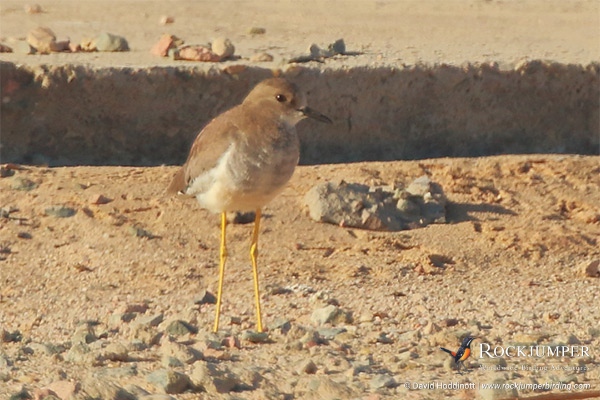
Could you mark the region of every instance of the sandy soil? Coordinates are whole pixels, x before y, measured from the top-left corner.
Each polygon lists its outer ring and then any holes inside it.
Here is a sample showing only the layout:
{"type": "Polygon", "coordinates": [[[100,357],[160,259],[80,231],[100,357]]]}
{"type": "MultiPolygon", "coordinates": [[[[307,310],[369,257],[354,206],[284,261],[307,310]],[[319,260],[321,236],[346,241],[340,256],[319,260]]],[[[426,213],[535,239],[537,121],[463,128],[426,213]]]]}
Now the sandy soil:
{"type": "MultiPolygon", "coordinates": [[[[499,377],[516,381],[564,379],[561,374],[523,374],[507,377],[503,371],[492,373],[478,369],[483,360],[473,359],[473,372],[462,377],[441,367],[446,357],[436,346],[456,346],[455,334],[471,332],[483,343],[507,345],[514,342],[566,343],[571,335],[592,349],[591,357],[559,360],[558,365],[586,365],[589,371],[572,376],[596,389],[600,382],[598,366],[598,277],[587,277],[581,268],[600,257],[598,248],[600,205],[598,157],[560,156],[506,156],[477,159],[443,159],[406,162],[300,167],[287,189],[266,210],[261,232],[260,268],[262,281],[264,317],[269,327],[279,318],[289,319],[294,327],[312,327],[311,312],[330,302],[353,314],[354,322],[345,325],[352,336],[341,340],[347,351],[336,350],[336,344],[319,346],[319,351],[288,350],[285,335],[272,333],[273,343],[257,346],[244,343],[227,365],[281,370],[290,386],[302,385],[303,374],[292,376],[299,360],[313,358],[321,373],[334,379],[343,374],[327,363],[352,363],[368,355],[374,369],[388,371],[399,382],[438,379],[488,383],[499,377]],[[448,208],[449,223],[403,232],[369,232],[316,223],[307,216],[301,201],[304,193],[318,181],[343,179],[364,184],[386,184],[409,181],[426,173],[442,185],[451,202],[448,208]],[[400,362],[393,356],[408,351],[416,357],[410,363],[400,362]],[[381,333],[389,336],[391,344],[372,343],[381,333]]],[[[58,168],[27,168],[0,180],[0,203],[11,214],[0,221],[2,252],[1,326],[10,332],[20,330],[24,340],[2,345],[14,365],[3,393],[11,393],[23,384],[39,388],[62,376],[81,383],[90,372],[56,355],[52,358],[35,353],[16,358],[20,348],[32,343],[67,343],[82,321],[96,321],[106,343],[132,341],[126,321],[115,324],[112,315],[136,304],[147,304],[146,316],[162,312],[168,321],[178,317],[196,325],[201,333],[188,340],[193,342],[210,330],[214,305],[193,306],[201,290],[216,291],[219,231],[219,218],[199,209],[194,199],[164,198],[161,193],[174,171],[173,167],[139,168],[98,167],[58,168]],[[71,218],[46,216],[46,208],[63,204],[77,211],[71,218]],[[13,189],[25,178],[40,186],[25,192],[13,189]],[[100,195],[112,200],[106,204],[95,205],[100,195]],[[154,238],[136,236],[139,227],[154,238]]],[[[230,225],[228,233],[230,257],[225,287],[223,334],[237,336],[255,325],[248,254],[249,225],[230,225]]],[[[128,356],[137,360],[138,376],[114,380],[120,384],[134,383],[151,392],[156,390],[143,377],[159,367],[160,345],[128,356]]],[[[285,389],[271,376],[263,385],[239,398],[261,398],[270,384],[278,387],[278,392],[304,397],[299,387],[285,389]]],[[[368,372],[344,382],[359,393],[370,393],[368,372]]],[[[508,359],[509,365],[551,365],[557,361],[508,359]]],[[[381,390],[380,398],[393,398],[404,392],[402,387],[381,390]]],[[[435,398],[453,395],[451,390],[427,393],[435,398]]]]}
{"type": "MultiPolygon", "coordinates": [[[[6,398],[22,390],[43,397],[42,387],[68,381],[78,390],[74,398],[126,398],[123,391],[137,398],[166,390],[148,378],[155,370],[170,369],[192,377],[199,365],[215,365],[237,378],[239,392],[219,394],[207,384],[201,398],[282,399],[503,398],[512,392],[486,392],[480,385],[497,381],[505,383],[558,382],[587,385],[572,389],[551,389],[552,394],[597,393],[600,387],[599,277],[586,275],[584,268],[600,258],[600,157],[534,155],[300,167],[285,192],[266,208],[261,233],[260,269],[265,323],[270,327],[270,342],[256,345],[244,340],[230,348],[220,342],[241,339],[243,331],[254,328],[252,281],[248,259],[249,225],[231,225],[228,232],[230,255],[224,293],[222,333],[209,335],[215,305],[195,303],[202,291],[216,292],[219,232],[219,218],[199,208],[195,201],[163,197],[162,191],[176,169],[172,167],[136,168],[114,167],[43,168],[10,166],[0,181],[0,398],[6,398]],[[403,232],[370,232],[317,223],[307,217],[301,198],[315,183],[333,179],[370,184],[405,183],[425,174],[441,184],[449,199],[449,223],[403,232]],[[567,344],[589,347],[590,356],[553,359],[503,358],[519,371],[482,369],[502,363],[472,356],[469,372],[458,376],[439,347],[457,348],[461,335],[476,334],[476,345],[506,346],[517,343],[546,345],[567,344]],[[171,321],[185,320],[199,331],[172,339],[185,352],[201,353],[194,360],[177,367],[164,360],[173,346],[166,332],[171,321]],[[312,312],[332,303],[353,317],[335,326],[347,331],[328,332],[311,320],[312,312]],[[405,383],[435,382],[477,383],[474,389],[407,390],[405,383]],[[159,338],[152,342],[133,328],[142,318],[162,313],[165,321],[149,328],[159,338]],[[89,357],[78,357],[74,350],[82,326],[90,330],[89,357]],[[67,206],[76,212],[66,219],[49,215],[51,206],[67,206]],[[109,355],[105,349],[116,344],[124,346],[123,356],[109,355]],[[279,327],[282,318],[291,324],[289,332],[279,327]],[[106,198],[106,204],[97,204],[100,195],[106,198]]],[[[3,1],[0,10],[1,38],[22,38],[34,25],[48,25],[61,37],[84,38],[105,30],[128,37],[132,52],[120,54],[54,54],[46,56],[0,55],[2,60],[33,64],[88,63],[94,65],[171,65],[172,61],[152,57],[147,51],[162,33],[169,32],[201,44],[218,35],[231,37],[243,58],[261,50],[274,53],[276,66],[314,42],[325,45],[342,36],[350,48],[367,54],[327,65],[423,63],[496,60],[510,64],[524,58],[548,58],[567,63],[586,63],[599,60],[598,1],[330,2],[243,2],[216,4],[179,2],[63,2],[54,0],[41,3],[45,13],[26,16],[22,2],[3,1]],[[167,28],[156,23],[161,15],[173,15],[177,22],[167,28]],[[246,33],[250,26],[266,27],[267,35],[255,37],[246,33]]],[[[178,399],[198,399],[198,393],[172,393],[178,399]]],[[[523,398],[540,393],[525,388],[516,392],[523,398]]]]}

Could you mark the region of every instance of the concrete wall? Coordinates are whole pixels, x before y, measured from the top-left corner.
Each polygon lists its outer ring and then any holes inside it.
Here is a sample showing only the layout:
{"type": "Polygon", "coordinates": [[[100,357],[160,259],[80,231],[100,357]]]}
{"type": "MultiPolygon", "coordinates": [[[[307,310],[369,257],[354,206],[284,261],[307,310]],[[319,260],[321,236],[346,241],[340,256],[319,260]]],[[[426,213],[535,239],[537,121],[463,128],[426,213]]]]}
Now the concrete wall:
{"type": "MultiPolygon", "coordinates": [[[[460,156],[477,156],[506,153],[566,153],[599,154],[600,64],[584,66],[532,61],[504,71],[494,65],[385,67],[373,68],[323,69],[295,66],[279,72],[307,90],[309,104],[334,120],[333,126],[305,120],[298,127],[303,145],[302,164],[460,156]]],[[[2,62],[0,66],[2,96],[0,128],[0,162],[37,163],[56,165],[150,165],[183,163],[192,139],[210,119],[241,101],[255,83],[273,75],[273,70],[248,67],[236,74],[216,69],[208,71],[186,67],[122,68],[96,68],[84,66],[23,66],[2,62]]]]}

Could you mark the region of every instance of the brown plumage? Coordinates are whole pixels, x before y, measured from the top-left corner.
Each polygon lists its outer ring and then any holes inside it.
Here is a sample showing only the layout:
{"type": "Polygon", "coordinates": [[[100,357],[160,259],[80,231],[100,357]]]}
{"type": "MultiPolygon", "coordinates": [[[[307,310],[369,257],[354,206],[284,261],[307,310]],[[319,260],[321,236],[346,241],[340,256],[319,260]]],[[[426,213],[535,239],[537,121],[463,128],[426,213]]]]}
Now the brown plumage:
{"type": "Polygon", "coordinates": [[[329,118],[307,107],[304,94],[293,84],[282,78],[272,78],[259,83],[248,95],[241,104],[225,112],[214,119],[200,132],[193,144],[186,162],[176,173],[166,191],[171,194],[179,192],[196,197],[202,207],[222,214],[222,230],[220,278],[214,331],[218,328],[224,267],[226,255],[225,243],[226,211],[256,211],[256,216],[251,248],[251,257],[253,266],[258,324],[258,330],[262,331],[256,262],[258,234],[261,208],[280,192],[293,174],[299,158],[299,144],[295,124],[306,116],[330,124],[329,118]]]}

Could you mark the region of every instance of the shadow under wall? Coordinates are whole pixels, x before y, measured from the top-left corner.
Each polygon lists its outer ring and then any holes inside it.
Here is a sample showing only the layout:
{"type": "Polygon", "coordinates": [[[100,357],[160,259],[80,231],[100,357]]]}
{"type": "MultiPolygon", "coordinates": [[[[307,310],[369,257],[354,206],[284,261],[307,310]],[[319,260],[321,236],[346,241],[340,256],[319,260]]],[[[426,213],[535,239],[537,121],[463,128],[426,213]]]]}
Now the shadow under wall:
{"type": "MultiPolygon", "coordinates": [[[[302,144],[302,164],[338,163],[371,160],[419,159],[451,156],[479,156],[510,153],[563,153],[598,154],[600,133],[600,63],[585,66],[531,61],[508,71],[488,64],[459,67],[444,65],[426,66],[335,69],[297,68],[282,74],[300,85],[307,93],[309,104],[334,120],[332,126],[306,120],[297,125],[302,144]]],[[[0,117],[0,157],[2,162],[60,165],[145,165],[180,164],[184,161],[191,143],[201,128],[217,115],[239,103],[255,84],[273,74],[270,69],[249,67],[236,76],[220,71],[189,67],[119,68],[97,69],[85,66],[54,66],[30,67],[0,62],[2,97],[0,117]]]]}

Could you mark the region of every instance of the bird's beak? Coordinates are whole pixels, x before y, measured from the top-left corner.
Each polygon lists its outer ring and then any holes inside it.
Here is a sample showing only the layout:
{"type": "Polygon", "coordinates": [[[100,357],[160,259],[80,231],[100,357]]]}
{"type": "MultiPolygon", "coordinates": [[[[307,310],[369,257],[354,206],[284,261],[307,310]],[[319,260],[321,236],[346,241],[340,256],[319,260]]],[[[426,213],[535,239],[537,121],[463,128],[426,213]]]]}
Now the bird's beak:
{"type": "Polygon", "coordinates": [[[314,119],[320,122],[331,124],[332,123],[331,119],[317,111],[308,107],[304,107],[298,110],[307,117],[314,119]]]}

